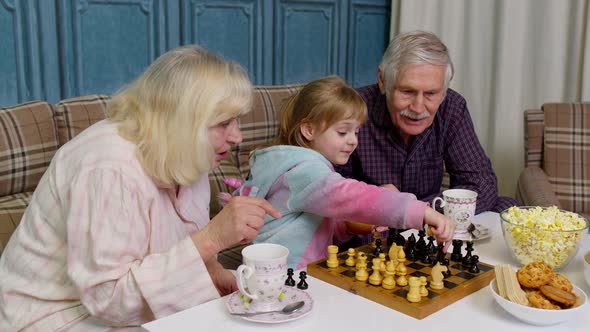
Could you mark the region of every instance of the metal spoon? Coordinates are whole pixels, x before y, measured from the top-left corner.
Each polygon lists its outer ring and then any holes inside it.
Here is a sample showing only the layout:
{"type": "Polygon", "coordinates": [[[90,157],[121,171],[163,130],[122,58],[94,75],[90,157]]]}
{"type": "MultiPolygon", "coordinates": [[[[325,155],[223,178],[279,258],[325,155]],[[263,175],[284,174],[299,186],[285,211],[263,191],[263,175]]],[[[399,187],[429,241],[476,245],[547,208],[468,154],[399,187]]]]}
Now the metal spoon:
{"type": "Polygon", "coordinates": [[[297,302],[294,302],[287,305],[281,309],[279,310],[268,311],[256,312],[234,313],[230,313],[233,315],[238,316],[252,316],[261,314],[274,313],[290,314],[294,312],[295,312],[303,307],[305,303],[305,301],[301,301],[297,302]]]}

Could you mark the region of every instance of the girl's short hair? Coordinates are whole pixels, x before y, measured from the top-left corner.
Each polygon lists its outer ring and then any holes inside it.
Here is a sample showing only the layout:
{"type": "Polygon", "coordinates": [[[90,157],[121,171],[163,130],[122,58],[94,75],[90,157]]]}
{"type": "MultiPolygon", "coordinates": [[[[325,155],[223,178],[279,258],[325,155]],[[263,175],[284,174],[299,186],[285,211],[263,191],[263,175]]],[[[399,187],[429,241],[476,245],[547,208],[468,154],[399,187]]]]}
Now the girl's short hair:
{"type": "Polygon", "coordinates": [[[291,96],[285,104],[282,111],[278,135],[272,144],[279,145],[292,145],[310,148],[309,142],[303,135],[300,129],[302,124],[309,123],[316,126],[322,133],[335,123],[342,120],[353,119],[358,120],[361,124],[367,120],[367,106],[358,93],[337,76],[329,76],[308,83],[297,93],[291,96]]]}
{"type": "Polygon", "coordinates": [[[147,174],[163,186],[189,185],[211,170],[214,164],[214,152],[208,138],[208,128],[215,124],[238,116],[251,110],[252,85],[240,64],[228,61],[197,46],[192,45],[174,49],[164,54],[151,64],[141,76],[114,96],[108,104],[107,118],[118,123],[118,129],[121,136],[137,145],[137,157],[147,174]]]}

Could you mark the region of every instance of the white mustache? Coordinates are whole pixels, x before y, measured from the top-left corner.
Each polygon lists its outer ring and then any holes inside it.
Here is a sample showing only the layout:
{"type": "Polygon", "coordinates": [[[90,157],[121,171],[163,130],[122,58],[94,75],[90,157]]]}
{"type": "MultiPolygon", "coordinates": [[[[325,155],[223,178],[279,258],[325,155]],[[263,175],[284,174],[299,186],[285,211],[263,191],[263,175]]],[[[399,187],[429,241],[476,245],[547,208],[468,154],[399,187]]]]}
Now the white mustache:
{"type": "Polygon", "coordinates": [[[414,120],[421,120],[426,118],[430,116],[431,115],[427,112],[421,113],[416,113],[407,109],[406,109],[402,111],[401,110],[400,115],[410,118],[414,120]]]}

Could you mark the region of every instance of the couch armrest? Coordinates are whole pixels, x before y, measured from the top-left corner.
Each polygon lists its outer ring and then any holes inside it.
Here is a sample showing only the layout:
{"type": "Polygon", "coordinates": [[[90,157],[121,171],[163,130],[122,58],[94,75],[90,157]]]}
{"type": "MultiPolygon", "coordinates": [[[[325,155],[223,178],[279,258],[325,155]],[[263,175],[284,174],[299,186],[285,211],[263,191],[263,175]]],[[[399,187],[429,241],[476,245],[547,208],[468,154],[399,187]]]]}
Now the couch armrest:
{"type": "Polygon", "coordinates": [[[522,172],[518,180],[516,198],[525,205],[530,206],[556,206],[561,209],[561,205],[553,190],[552,186],[549,182],[547,176],[543,170],[536,166],[528,166],[522,172]]]}

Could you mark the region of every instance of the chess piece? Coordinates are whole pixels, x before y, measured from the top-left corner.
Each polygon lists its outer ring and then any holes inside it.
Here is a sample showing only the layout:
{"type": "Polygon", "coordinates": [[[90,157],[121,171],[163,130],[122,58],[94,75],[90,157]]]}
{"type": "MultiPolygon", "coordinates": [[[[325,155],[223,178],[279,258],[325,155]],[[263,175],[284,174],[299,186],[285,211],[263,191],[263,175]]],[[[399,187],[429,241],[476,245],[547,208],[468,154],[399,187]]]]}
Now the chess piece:
{"type": "Polygon", "coordinates": [[[398,232],[399,232],[397,229],[390,227],[388,229],[388,235],[386,243],[389,247],[390,246],[395,243],[395,237],[398,232]]]}
{"type": "Polygon", "coordinates": [[[354,258],[355,256],[355,249],[353,248],[349,248],[347,252],[348,256],[348,257],[345,261],[345,265],[350,267],[355,266],[356,263],[354,258]]]}
{"type": "Polygon", "coordinates": [[[471,263],[472,257],[472,251],[474,250],[473,245],[473,241],[466,241],[466,255],[463,257],[462,262],[463,266],[468,267],[468,268],[471,267],[472,261],[471,263]]]}
{"type": "Polygon", "coordinates": [[[382,246],[381,248],[382,242],[383,241],[379,238],[378,237],[375,241],[375,249],[373,253],[374,258],[375,257],[378,257],[382,252],[382,246]]]}
{"type": "Polygon", "coordinates": [[[369,278],[369,283],[376,286],[380,285],[383,279],[379,271],[380,271],[380,266],[381,260],[378,258],[373,258],[372,262],[372,266],[373,272],[369,278]]]}
{"type": "Polygon", "coordinates": [[[457,262],[461,262],[462,258],[462,254],[461,251],[463,243],[463,241],[461,240],[452,240],[453,251],[452,252],[451,256],[451,260],[457,262]]]}
{"type": "Polygon", "coordinates": [[[397,255],[398,253],[397,246],[394,242],[394,244],[392,244],[388,252],[388,255],[389,259],[394,261],[397,262],[397,255]]]}
{"type": "Polygon", "coordinates": [[[415,248],[412,246],[413,247],[408,247],[407,251],[406,258],[411,261],[415,261],[417,260],[417,256],[415,248]]]}
{"type": "Polygon", "coordinates": [[[299,277],[300,281],[297,285],[297,288],[300,289],[304,290],[308,288],[308,285],[306,281],[305,281],[307,277],[307,273],[305,271],[301,271],[299,274],[299,277]]]}
{"type": "Polygon", "coordinates": [[[420,291],[420,296],[424,297],[428,296],[429,293],[426,287],[427,283],[427,278],[424,276],[420,276],[419,278],[420,284],[419,293],[420,291]]]}
{"type": "Polygon", "coordinates": [[[445,254],[443,250],[444,248],[444,243],[443,245],[442,243],[437,245],[437,252],[436,261],[442,263],[445,257],[445,254]]]}
{"type": "Polygon", "coordinates": [[[355,279],[361,281],[366,281],[368,278],[367,266],[366,259],[367,261],[367,257],[364,253],[360,252],[357,258],[356,270],[355,275],[355,279]]]}
{"type": "Polygon", "coordinates": [[[471,258],[471,265],[468,271],[471,273],[479,273],[480,271],[478,266],[479,260],[479,256],[477,255],[473,255],[471,258]]]}
{"type": "Polygon", "coordinates": [[[381,240],[381,233],[376,231],[374,231],[373,234],[373,240],[371,244],[371,247],[374,248],[376,247],[377,241],[377,240],[381,240]]]}
{"type": "Polygon", "coordinates": [[[421,262],[425,264],[431,264],[432,262],[431,253],[433,252],[429,251],[432,249],[427,245],[423,248],[421,262]]]}
{"type": "Polygon", "coordinates": [[[425,235],[425,231],[422,229],[418,231],[418,235],[419,237],[415,247],[417,253],[420,254],[422,253],[426,246],[426,243],[424,239],[425,235]]]}
{"type": "Polygon", "coordinates": [[[329,245],[327,249],[328,253],[328,258],[326,262],[326,264],[329,268],[333,268],[338,267],[339,263],[337,256],[338,252],[338,247],[334,245],[329,245]]]}
{"type": "Polygon", "coordinates": [[[451,273],[449,268],[450,262],[451,261],[447,258],[444,258],[442,262],[442,266],[443,265],[447,267],[447,270],[445,271],[443,271],[444,278],[446,278],[450,277],[451,273]]]}
{"type": "Polygon", "coordinates": [[[406,296],[407,300],[414,303],[420,302],[421,299],[420,290],[421,283],[418,277],[413,276],[409,278],[409,290],[406,296]]]}
{"type": "Polygon", "coordinates": [[[444,288],[444,284],[443,281],[444,277],[443,272],[448,270],[449,269],[445,266],[440,264],[440,262],[437,262],[435,266],[432,268],[431,273],[431,277],[430,288],[432,289],[439,290],[444,288]]]}
{"type": "Polygon", "coordinates": [[[384,253],[380,253],[379,256],[380,261],[379,270],[382,272],[384,272],[386,268],[386,263],[385,265],[386,259],[385,255],[384,253]]]}
{"type": "Polygon", "coordinates": [[[394,262],[390,260],[386,265],[385,272],[384,270],[385,277],[382,282],[382,287],[386,289],[391,289],[395,288],[396,284],[394,277],[395,273],[395,267],[393,263],[394,262]]]}
{"type": "Polygon", "coordinates": [[[407,274],[407,267],[403,264],[399,264],[396,269],[396,273],[398,276],[398,278],[396,280],[397,285],[401,286],[402,287],[408,285],[408,280],[406,276],[407,274]]]}
{"type": "Polygon", "coordinates": [[[398,229],[395,235],[394,239],[394,243],[395,243],[399,246],[405,246],[406,241],[402,234],[401,235],[401,231],[398,229]]]}
{"type": "Polygon", "coordinates": [[[412,233],[409,237],[407,241],[406,242],[406,250],[410,249],[411,248],[415,249],[416,243],[416,238],[414,234],[412,233]]]}
{"type": "Polygon", "coordinates": [[[430,249],[432,254],[433,253],[435,252],[436,245],[434,244],[435,240],[435,237],[431,235],[432,236],[428,236],[428,241],[427,245],[430,249]]]}
{"type": "Polygon", "coordinates": [[[293,268],[288,268],[287,270],[287,274],[288,278],[285,281],[285,285],[287,286],[291,286],[291,287],[295,286],[295,281],[292,276],[293,276],[294,272],[293,268]]]}
{"type": "Polygon", "coordinates": [[[403,249],[403,246],[398,246],[397,263],[398,264],[404,264],[405,260],[406,262],[406,257],[405,253],[403,249]]]}

